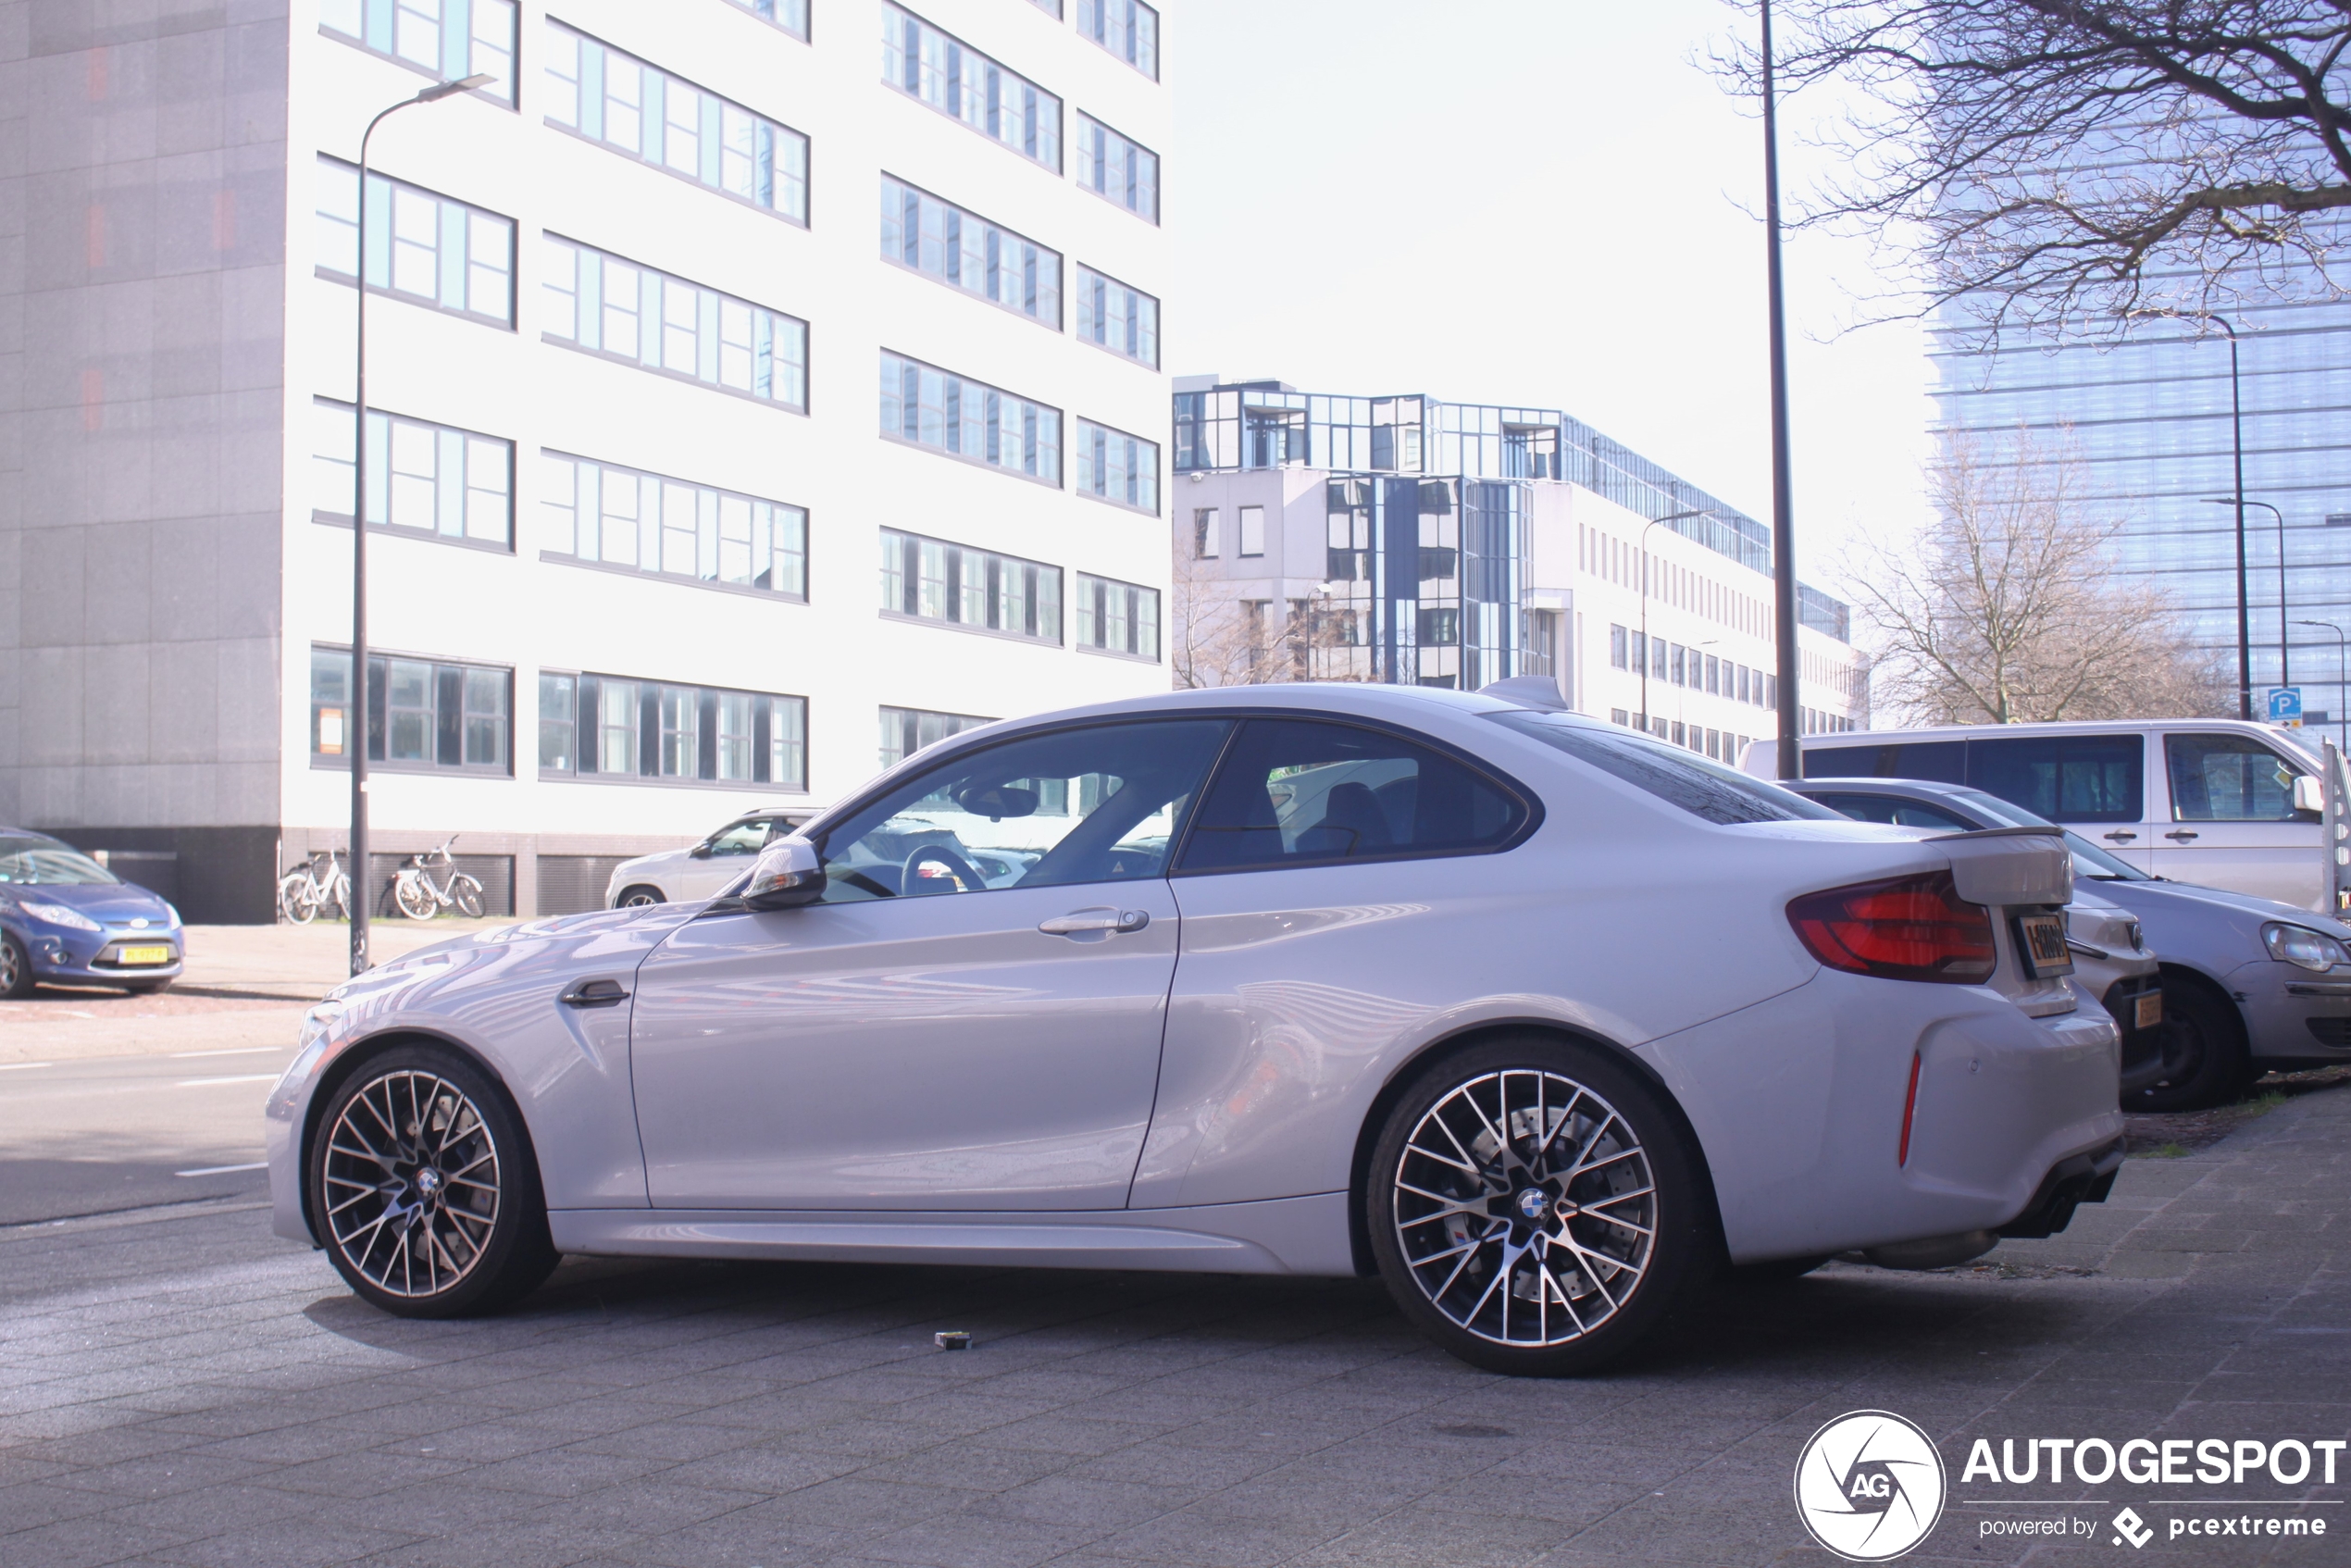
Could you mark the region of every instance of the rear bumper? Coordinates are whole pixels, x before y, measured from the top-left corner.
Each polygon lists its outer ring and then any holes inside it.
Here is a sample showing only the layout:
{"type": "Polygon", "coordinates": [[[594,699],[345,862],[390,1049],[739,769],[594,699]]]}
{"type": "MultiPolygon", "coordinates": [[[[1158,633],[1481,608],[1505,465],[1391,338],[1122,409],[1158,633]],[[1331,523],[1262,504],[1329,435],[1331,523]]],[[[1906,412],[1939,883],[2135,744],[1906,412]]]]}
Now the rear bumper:
{"type": "Polygon", "coordinates": [[[1996,1231],[2000,1237],[2009,1238],[2042,1238],[2067,1229],[2077,1205],[2106,1201],[2125,1156],[2125,1141],[2119,1137],[2104,1148],[2070,1156],[2051,1168],[2022,1212],[1996,1231]]]}

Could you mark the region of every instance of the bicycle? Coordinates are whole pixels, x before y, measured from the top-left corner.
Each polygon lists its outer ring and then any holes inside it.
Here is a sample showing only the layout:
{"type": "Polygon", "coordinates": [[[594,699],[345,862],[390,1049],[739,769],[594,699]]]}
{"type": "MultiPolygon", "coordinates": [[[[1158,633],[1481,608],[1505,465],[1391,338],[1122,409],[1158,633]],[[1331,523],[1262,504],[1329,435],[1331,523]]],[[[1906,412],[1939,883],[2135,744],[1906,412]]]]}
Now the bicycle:
{"type": "Polygon", "coordinates": [[[483,914],[482,885],[471,876],[456,870],[449,849],[458,835],[454,834],[433,852],[414,853],[397,872],[392,891],[394,902],[404,915],[418,922],[431,919],[443,908],[454,907],[461,915],[477,919],[483,914]],[[449,872],[445,880],[436,885],[431,874],[436,868],[449,872]]]}
{"type": "Polygon", "coordinates": [[[305,865],[282,877],[278,887],[280,914],[291,924],[308,924],[330,905],[337,919],[349,920],[352,905],[350,878],[342,871],[334,851],[315,852],[305,865]]]}

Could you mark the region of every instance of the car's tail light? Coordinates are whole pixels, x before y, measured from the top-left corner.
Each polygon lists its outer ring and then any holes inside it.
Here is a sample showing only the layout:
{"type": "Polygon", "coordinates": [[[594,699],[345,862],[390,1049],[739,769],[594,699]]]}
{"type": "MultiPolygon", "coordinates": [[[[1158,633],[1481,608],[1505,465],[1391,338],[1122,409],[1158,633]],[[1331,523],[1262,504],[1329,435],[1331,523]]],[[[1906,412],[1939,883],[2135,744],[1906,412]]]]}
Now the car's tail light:
{"type": "Polygon", "coordinates": [[[1787,906],[1791,924],[1810,952],[1823,964],[1841,970],[1881,977],[1949,983],[1978,983],[1990,977],[1996,964],[1993,926],[1989,910],[1959,900],[1951,875],[1947,871],[1835,889],[1801,897],[1787,906]]]}

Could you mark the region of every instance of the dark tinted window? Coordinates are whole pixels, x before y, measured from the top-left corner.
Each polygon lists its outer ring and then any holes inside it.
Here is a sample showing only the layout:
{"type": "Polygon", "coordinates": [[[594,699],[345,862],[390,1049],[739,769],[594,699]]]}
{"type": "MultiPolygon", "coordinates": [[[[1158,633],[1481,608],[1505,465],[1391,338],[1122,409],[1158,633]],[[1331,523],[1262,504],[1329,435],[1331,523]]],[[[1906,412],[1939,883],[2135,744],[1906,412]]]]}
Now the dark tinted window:
{"type": "Polygon", "coordinates": [[[2294,780],[2298,771],[2267,746],[2251,738],[2222,733],[2175,735],[2165,738],[2174,819],[2181,821],[2295,821],[2294,780]]]}
{"type": "Polygon", "coordinates": [[[1897,778],[1952,783],[1963,782],[1966,742],[1961,740],[1806,748],[1802,753],[1805,778],[1897,778]]]}
{"type": "Polygon", "coordinates": [[[1835,818],[1839,814],[1791,791],[1703,757],[1623,729],[1562,715],[1513,711],[1490,715],[1492,721],[1508,726],[1606,771],[1708,821],[1727,825],[1764,821],[1835,818]]]}
{"type": "Polygon", "coordinates": [[[1332,861],[1467,852],[1497,847],[1509,840],[1525,821],[1527,808],[1498,784],[1431,748],[1384,731],[1310,720],[1254,719],[1244,724],[1203,803],[1177,869],[1191,872],[1291,865],[1332,861]]]}
{"type": "Polygon", "coordinates": [[[2039,734],[2015,737],[1978,738],[1968,742],[1966,783],[2055,822],[2133,822],[2141,820],[2144,794],[2144,740],[2137,735],[2093,736],[2039,734]]]}
{"type": "Polygon", "coordinates": [[[1915,828],[1961,831],[1972,830],[1977,826],[1941,807],[1902,798],[1861,793],[1814,793],[1810,798],[1855,820],[1915,828]]]}

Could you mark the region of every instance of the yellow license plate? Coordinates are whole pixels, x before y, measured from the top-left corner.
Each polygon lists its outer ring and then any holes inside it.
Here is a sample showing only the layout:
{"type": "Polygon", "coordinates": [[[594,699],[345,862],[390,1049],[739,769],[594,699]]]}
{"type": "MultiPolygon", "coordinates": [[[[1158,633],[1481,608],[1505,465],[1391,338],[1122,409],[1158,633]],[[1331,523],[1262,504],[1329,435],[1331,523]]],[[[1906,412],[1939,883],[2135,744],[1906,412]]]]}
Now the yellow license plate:
{"type": "Polygon", "coordinates": [[[2135,1027],[2141,1029],[2157,1027],[2163,1021],[2162,994],[2158,991],[2142,995],[2135,999],[2135,1027]]]}
{"type": "Polygon", "coordinates": [[[143,946],[127,946],[121,949],[118,961],[125,964],[167,964],[172,961],[172,949],[167,945],[147,945],[143,946]]]}

